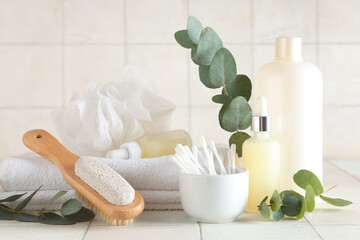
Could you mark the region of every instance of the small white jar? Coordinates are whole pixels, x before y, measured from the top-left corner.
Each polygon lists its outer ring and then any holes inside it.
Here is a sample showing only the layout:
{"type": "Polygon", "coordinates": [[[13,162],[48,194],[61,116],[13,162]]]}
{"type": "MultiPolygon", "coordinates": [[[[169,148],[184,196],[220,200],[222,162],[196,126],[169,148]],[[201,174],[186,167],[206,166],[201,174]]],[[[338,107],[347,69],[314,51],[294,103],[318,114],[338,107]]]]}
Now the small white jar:
{"type": "Polygon", "coordinates": [[[243,168],[237,167],[235,174],[223,175],[202,175],[183,173],[180,174],[179,184],[181,201],[184,211],[191,217],[199,222],[218,223],[230,222],[236,220],[239,215],[244,211],[248,199],[249,181],[249,174],[247,170],[243,168]]]}

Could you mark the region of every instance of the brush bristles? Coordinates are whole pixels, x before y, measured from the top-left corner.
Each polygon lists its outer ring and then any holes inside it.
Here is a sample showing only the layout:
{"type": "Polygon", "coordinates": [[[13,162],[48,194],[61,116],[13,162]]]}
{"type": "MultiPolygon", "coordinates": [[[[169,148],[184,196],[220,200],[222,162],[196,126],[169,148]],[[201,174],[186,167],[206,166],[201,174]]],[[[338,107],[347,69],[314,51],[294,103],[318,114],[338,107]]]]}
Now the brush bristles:
{"type": "Polygon", "coordinates": [[[105,223],[106,222],[109,225],[114,226],[118,226],[123,225],[121,226],[129,225],[133,224],[133,219],[123,220],[119,219],[121,220],[114,219],[108,216],[101,211],[97,208],[90,202],[77,191],[75,191],[75,193],[79,200],[89,207],[96,215],[101,217],[105,223]]]}

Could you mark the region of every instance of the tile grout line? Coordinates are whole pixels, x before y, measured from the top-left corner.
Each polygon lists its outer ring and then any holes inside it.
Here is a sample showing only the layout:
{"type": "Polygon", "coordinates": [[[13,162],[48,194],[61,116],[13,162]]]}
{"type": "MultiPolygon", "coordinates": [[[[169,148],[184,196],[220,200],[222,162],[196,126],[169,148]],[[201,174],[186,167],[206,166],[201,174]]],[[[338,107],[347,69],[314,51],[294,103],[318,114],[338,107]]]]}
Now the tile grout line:
{"type": "Polygon", "coordinates": [[[127,2],[128,1],[124,0],[123,7],[124,8],[123,11],[124,31],[124,40],[123,38],[124,44],[124,58],[125,64],[128,64],[128,50],[127,33],[127,2]]]}
{"type": "Polygon", "coordinates": [[[308,220],[305,216],[304,217],[306,221],[316,234],[321,240],[324,240],[320,234],[315,228],[308,220]]]}
{"type": "Polygon", "coordinates": [[[339,167],[330,161],[328,160],[326,160],[326,162],[340,170],[344,173],[345,173],[350,176],[356,180],[360,182],[360,178],[359,180],[358,178],[347,171],[339,167]]]}
{"type": "Polygon", "coordinates": [[[320,19],[319,14],[319,0],[317,0],[316,3],[316,63],[318,67],[320,62],[320,58],[319,51],[320,53],[319,46],[319,17],[320,19]]]}
{"type": "Polygon", "coordinates": [[[255,70],[255,42],[254,35],[255,37],[254,30],[254,1],[251,1],[250,5],[251,11],[250,29],[251,33],[251,45],[250,43],[251,51],[251,76],[254,80],[255,70]]]}
{"type": "Polygon", "coordinates": [[[62,1],[61,10],[61,72],[62,90],[62,107],[66,106],[65,105],[65,64],[65,0],[62,1]]]}
{"type": "Polygon", "coordinates": [[[88,225],[81,239],[81,240],[85,240],[84,239],[88,231],[93,220],[91,220],[88,225]]]}
{"type": "MultiPolygon", "coordinates": [[[[0,42],[0,46],[62,46],[60,45],[69,46],[121,46],[126,44],[119,42],[92,42],[94,43],[88,42],[63,42],[65,43],[57,42],[42,42],[44,43],[38,42],[0,42]]],[[[316,42],[302,42],[302,45],[315,45],[319,44],[320,45],[360,45],[360,42],[320,42],[322,41],[316,42]]],[[[131,43],[127,43],[127,45],[141,46],[148,45],[173,46],[177,46],[177,43],[167,42],[133,42],[131,43]]],[[[274,42],[243,43],[231,42],[224,42],[225,45],[247,46],[251,45],[260,46],[273,46],[274,42]]]]}
{"type": "MultiPolygon", "coordinates": [[[[191,63],[189,59],[191,56],[188,50],[186,55],[187,77],[187,81],[188,87],[187,85],[188,97],[188,107],[187,105],[188,111],[188,121],[189,133],[192,134],[192,120],[191,122],[192,116],[192,107],[191,88],[190,69],[190,65],[191,63]]],[[[190,0],[187,0],[186,3],[186,16],[188,17],[190,13],[190,0]]]]}

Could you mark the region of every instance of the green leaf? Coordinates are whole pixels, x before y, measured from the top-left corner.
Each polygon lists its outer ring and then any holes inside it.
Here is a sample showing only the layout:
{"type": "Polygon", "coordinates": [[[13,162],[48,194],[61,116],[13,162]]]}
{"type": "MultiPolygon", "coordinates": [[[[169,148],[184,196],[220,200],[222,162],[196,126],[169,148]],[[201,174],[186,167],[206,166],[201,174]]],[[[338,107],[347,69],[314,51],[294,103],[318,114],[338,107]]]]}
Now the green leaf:
{"type": "Polygon", "coordinates": [[[39,191],[42,186],[40,186],[40,187],[27,197],[15,207],[15,212],[20,212],[25,206],[26,208],[26,206],[37,192],[39,191]]]}
{"type": "Polygon", "coordinates": [[[214,88],[218,88],[218,87],[214,85],[210,82],[209,73],[209,66],[201,66],[200,64],[199,69],[199,74],[200,80],[206,87],[214,89],[214,88]]]}
{"type": "Polygon", "coordinates": [[[20,198],[28,192],[26,192],[22,194],[13,195],[8,197],[4,199],[2,199],[1,198],[0,203],[5,202],[11,202],[15,201],[20,198]]]}
{"type": "Polygon", "coordinates": [[[250,106],[244,97],[240,96],[239,96],[235,98],[234,98],[229,105],[225,108],[221,121],[221,127],[225,130],[231,132],[237,131],[238,129],[242,130],[247,128],[251,125],[252,111],[250,106]]]}
{"type": "Polygon", "coordinates": [[[308,212],[312,212],[314,210],[315,206],[315,200],[314,191],[312,187],[310,186],[312,185],[307,185],[306,188],[305,198],[306,202],[306,207],[307,205],[306,211],[308,212]]]}
{"type": "Polygon", "coordinates": [[[223,44],[221,40],[217,34],[212,28],[208,27],[206,27],[201,33],[197,48],[197,52],[196,54],[201,65],[210,65],[211,62],[216,53],[219,49],[223,47],[223,44]]]}
{"type": "Polygon", "coordinates": [[[174,34],[174,36],[176,40],[182,47],[187,48],[191,48],[196,46],[191,40],[188,34],[188,31],[186,30],[180,30],[174,34]]]}
{"type": "Polygon", "coordinates": [[[17,213],[16,215],[15,213],[15,217],[14,215],[15,220],[22,222],[38,222],[38,216],[36,215],[24,213],[17,213]]]}
{"type": "Polygon", "coordinates": [[[353,203],[350,201],[339,198],[333,198],[327,197],[320,195],[320,198],[326,202],[332,205],[340,207],[347,206],[353,203]]]}
{"type": "Polygon", "coordinates": [[[244,142],[250,137],[247,133],[243,132],[237,132],[233,134],[232,135],[229,140],[229,146],[232,146],[230,145],[235,144],[236,146],[236,152],[238,156],[238,157],[242,157],[242,147],[244,142]]]}
{"type": "Polygon", "coordinates": [[[271,208],[271,209],[273,212],[277,212],[281,207],[282,203],[282,201],[277,190],[276,189],[273,193],[273,194],[270,200],[271,208]]]}
{"type": "Polygon", "coordinates": [[[196,46],[192,48],[191,51],[191,58],[194,63],[198,65],[201,65],[197,56],[197,46],[196,46]]]}
{"type": "Polygon", "coordinates": [[[189,37],[193,43],[197,44],[199,41],[202,30],[203,32],[203,27],[199,20],[192,16],[189,16],[187,23],[187,30],[189,37]]]}
{"type": "Polygon", "coordinates": [[[222,122],[222,121],[225,110],[228,106],[228,104],[224,104],[221,108],[218,115],[219,124],[223,129],[222,122]]]}
{"type": "MultiPolygon", "coordinates": [[[[252,88],[251,80],[245,75],[237,75],[235,79],[233,81],[229,82],[226,84],[225,85],[228,95],[232,98],[234,98],[238,96],[243,96],[248,102],[251,96],[252,88]]],[[[225,91],[224,88],[222,93],[225,94],[225,91]]]]}
{"type": "Polygon", "coordinates": [[[59,198],[63,196],[63,195],[67,193],[67,191],[65,190],[61,190],[63,191],[60,191],[56,194],[46,203],[44,207],[40,210],[39,215],[41,215],[47,206],[55,201],[59,198]]]}
{"type": "Polygon", "coordinates": [[[82,205],[80,201],[76,199],[70,199],[63,204],[61,208],[61,214],[64,216],[71,215],[75,213],[80,211],[82,207],[82,205]]]}
{"type": "Polygon", "coordinates": [[[299,199],[301,200],[301,209],[299,213],[296,217],[298,219],[299,219],[303,218],[307,208],[307,203],[304,197],[300,195],[299,199]]]}
{"type": "Polygon", "coordinates": [[[301,195],[291,190],[286,190],[282,192],[281,191],[280,195],[283,204],[281,207],[282,212],[288,216],[296,216],[301,212],[302,204],[300,196],[302,196],[301,195]]]}
{"type": "Polygon", "coordinates": [[[224,86],[228,83],[232,81],[236,78],[236,74],[237,72],[235,59],[228,49],[224,48],[220,48],[216,53],[213,59],[212,60],[209,70],[209,75],[211,84],[218,87],[224,86]]]}
{"type": "Polygon", "coordinates": [[[272,211],[270,208],[270,219],[276,221],[278,221],[282,219],[283,217],[284,219],[284,214],[281,209],[276,210],[278,211],[272,211]]]}
{"type": "Polygon", "coordinates": [[[55,213],[51,212],[47,212],[38,216],[38,220],[40,223],[54,225],[68,225],[75,224],[75,222],[65,218],[55,213]]]}
{"type": "Polygon", "coordinates": [[[320,195],[324,191],[321,183],[317,176],[315,174],[308,170],[302,169],[304,170],[299,170],[293,177],[293,179],[298,186],[303,189],[306,190],[306,186],[309,185],[312,187],[316,196],[320,195]]]}
{"type": "Polygon", "coordinates": [[[0,205],[0,220],[13,220],[15,219],[15,215],[14,211],[9,208],[8,206],[1,204],[0,205]]]}
{"type": "Polygon", "coordinates": [[[259,206],[259,210],[262,216],[267,219],[270,218],[270,210],[267,204],[266,203],[266,199],[267,201],[268,197],[265,197],[261,202],[259,206]]]}
{"type": "Polygon", "coordinates": [[[232,99],[228,96],[227,95],[219,94],[220,95],[216,95],[212,97],[212,101],[216,103],[224,104],[228,104],[230,103],[232,99]]]}
{"type": "Polygon", "coordinates": [[[65,218],[75,222],[80,222],[89,221],[91,220],[95,217],[95,213],[90,210],[90,209],[83,207],[82,206],[81,210],[73,214],[64,216],[65,218]]]}

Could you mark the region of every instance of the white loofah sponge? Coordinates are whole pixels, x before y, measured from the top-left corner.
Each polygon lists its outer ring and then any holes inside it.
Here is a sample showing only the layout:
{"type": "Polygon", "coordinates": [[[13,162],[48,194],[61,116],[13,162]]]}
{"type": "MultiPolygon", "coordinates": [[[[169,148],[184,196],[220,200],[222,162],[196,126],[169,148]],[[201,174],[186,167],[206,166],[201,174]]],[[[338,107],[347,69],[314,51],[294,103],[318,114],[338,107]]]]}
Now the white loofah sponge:
{"type": "Polygon", "coordinates": [[[75,164],[75,174],[90,186],[112,204],[115,205],[126,205],[130,204],[134,201],[135,197],[135,191],[129,183],[119,174],[105,164],[95,158],[91,157],[81,157],[75,164]]]}

